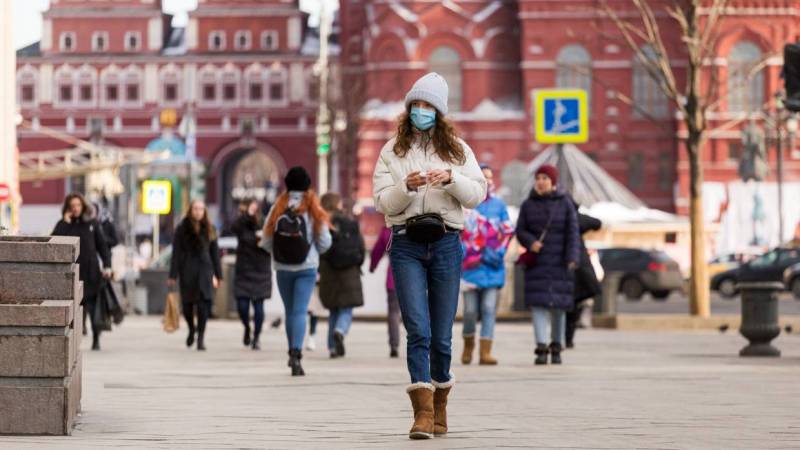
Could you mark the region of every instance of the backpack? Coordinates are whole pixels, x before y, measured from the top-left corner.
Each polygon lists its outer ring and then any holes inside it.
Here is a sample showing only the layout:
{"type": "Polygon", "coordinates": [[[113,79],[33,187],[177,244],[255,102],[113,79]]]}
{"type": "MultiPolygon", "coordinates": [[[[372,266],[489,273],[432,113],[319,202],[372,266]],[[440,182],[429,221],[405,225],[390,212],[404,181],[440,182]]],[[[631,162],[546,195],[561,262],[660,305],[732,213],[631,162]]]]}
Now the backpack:
{"type": "Polygon", "coordinates": [[[311,245],[308,239],[308,232],[305,217],[288,208],[277,220],[273,241],[273,256],[276,262],[287,264],[302,264],[306,259],[310,251],[311,245]]]}
{"type": "Polygon", "coordinates": [[[336,230],[332,232],[332,244],[329,250],[325,254],[325,258],[333,269],[341,270],[362,265],[365,256],[362,237],[360,231],[358,222],[344,218],[338,217],[333,220],[336,230]]]}

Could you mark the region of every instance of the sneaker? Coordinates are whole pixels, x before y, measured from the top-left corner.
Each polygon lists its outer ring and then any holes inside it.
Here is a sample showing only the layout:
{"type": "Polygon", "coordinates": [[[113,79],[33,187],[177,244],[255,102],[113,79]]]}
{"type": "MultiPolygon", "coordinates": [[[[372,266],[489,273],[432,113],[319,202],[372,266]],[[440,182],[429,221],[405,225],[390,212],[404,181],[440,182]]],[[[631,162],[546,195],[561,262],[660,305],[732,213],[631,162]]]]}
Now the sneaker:
{"type": "Polygon", "coordinates": [[[316,350],[316,344],[314,335],[309,335],[306,340],[306,347],[305,345],[306,350],[311,351],[313,351],[312,352],[316,350]]]}

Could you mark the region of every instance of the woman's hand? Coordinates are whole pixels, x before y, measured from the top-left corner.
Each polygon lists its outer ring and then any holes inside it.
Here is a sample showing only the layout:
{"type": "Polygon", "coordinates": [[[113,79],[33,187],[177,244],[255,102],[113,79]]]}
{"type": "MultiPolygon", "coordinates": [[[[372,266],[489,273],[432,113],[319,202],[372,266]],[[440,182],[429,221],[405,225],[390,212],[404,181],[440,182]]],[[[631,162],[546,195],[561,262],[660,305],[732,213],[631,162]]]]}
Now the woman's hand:
{"type": "Polygon", "coordinates": [[[420,171],[415,171],[408,174],[406,178],[406,185],[409,191],[417,191],[417,189],[427,183],[427,178],[422,175],[420,171]]]}
{"type": "Polygon", "coordinates": [[[543,243],[539,241],[535,241],[531,246],[531,248],[530,250],[535,253],[539,253],[543,247],[543,243]]]}
{"type": "Polygon", "coordinates": [[[219,287],[219,280],[216,276],[212,276],[212,284],[213,288],[218,289],[219,287]]]}
{"type": "Polygon", "coordinates": [[[428,172],[428,182],[434,186],[447,184],[451,182],[452,178],[450,170],[439,169],[435,169],[428,172]]]}
{"type": "Polygon", "coordinates": [[[72,217],[70,213],[68,212],[63,215],[63,221],[68,224],[70,224],[72,219],[72,217]]]}
{"type": "Polygon", "coordinates": [[[109,268],[105,268],[107,269],[103,269],[102,274],[105,279],[112,279],[113,277],[113,270],[109,268]]]}
{"type": "Polygon", "coordinates": [[[577,269],[579,263],[572,261],[568,263],[568,268],[569,270],[573,270],[577,269]]]}

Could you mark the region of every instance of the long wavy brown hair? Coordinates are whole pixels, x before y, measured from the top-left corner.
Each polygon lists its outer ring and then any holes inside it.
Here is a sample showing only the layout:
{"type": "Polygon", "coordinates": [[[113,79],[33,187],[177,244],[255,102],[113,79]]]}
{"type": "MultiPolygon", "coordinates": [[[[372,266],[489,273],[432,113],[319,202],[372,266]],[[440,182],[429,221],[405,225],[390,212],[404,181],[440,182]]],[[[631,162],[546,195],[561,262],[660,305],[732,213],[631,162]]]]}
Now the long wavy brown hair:
{"type": "Polygon", "coordinates": [[[193,238],[197,239],[199,241],[202,236],[206,237],[209,242],[216,240],[216,231],[209,219],[208,209],[204,202],[200,200],[192,200],[184,217],[185,222],[188,226],[189,231],[193,238]],[[204,206],[204,213],[202,218],[199,222],[192,217],[192,211],[194,204],[202,203],[204,206]]]}
{"type": "MultiPolygon", "coordinates": [[[[435,125],[429,134],[430,138],[429,142],[433,144],[434,150],[437,155],[442,161],[454,164],[462,165],[466,162],[466,158],[464,150],[458,138],[458,134],[454,125],[441,114],[437,111],[435,125]]],[[[394,148],[395,154],[401,158],[406,156],[417,136],[421,136],[424,140],[428,132],[416,130],[411,121],[410,116],[410,107],[401,115],[398,121],[397,136],[394,148]]]]}
{"type": "MultiPolygon", "coordinates": [[[[304,194],[303,200],[295,211],[299,214],[308,212],[313,221],[313,233],[315,238],[319,237],[323,225],[332,228],[329,214],[323,209],[319,198],[313,190],[307,190],[304,194]]],[[[264,227],[264,236],[272,236],[275,231],[277,220],[288,208],[289,199],[288,192],[284,192],[277,198],[272,211],[264,227]]]]}

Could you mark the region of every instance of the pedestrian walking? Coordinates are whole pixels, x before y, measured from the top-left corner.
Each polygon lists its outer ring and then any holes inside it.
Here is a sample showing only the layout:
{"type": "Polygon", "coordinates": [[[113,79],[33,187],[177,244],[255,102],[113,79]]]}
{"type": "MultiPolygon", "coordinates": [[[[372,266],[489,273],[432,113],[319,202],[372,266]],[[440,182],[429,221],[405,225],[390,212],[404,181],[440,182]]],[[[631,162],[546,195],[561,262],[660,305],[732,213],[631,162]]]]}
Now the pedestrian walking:
{"type": "Polygon", "coordinates": [[[602,293],[602,288],[599,282],[585,244],[583,235],[591,231],[598,231],[602,226],[602,222],[596,218],[579,212],[579,205],[574,203],[577,216],[579,231],[581,235],[579,239],[579,262],[575,271],[574,306],[566,315],[566,348],[574,348],[574,337],[587,301],[598,296],[602,293]]]}
{"type": "Polygon", "coordinates": [[[385,144],[379,155],[373,177],[374,200],[378,211],[385,215],[386,222],[393,230],[390,258],[403,320],[407,331],[407,362],[411,383],[407,388],[414,412],[414,422],[409,434],[411,439],[424,439],[447,433],[446,405],[449,393],[456,380],[450,370],[452,351],[452,328],[458,304],[461,266],[452,262],[462,260],[463,254],[459,234],[464,225],[463,208],[476,208],[486,196],[486,182],[470,147],[458,137],[451,123],[445,118],[448,111],[448,85],[442,76],[430,72],[416,82],[405,98],[406,111],[399,119],[397,135],[385,144]]]}
{"type": "Polygon", "coordinates": [[[552,364],[561,364],[561,353],[565,339],[565,314],[573,308],[574,280],[573,272],[578,264],[580,239],[575,208],[569,196],[557,187],[559,171],[553,165],[542,165],[536,172],[535,185],[528,198],[522,204],[516,228],[518,241],[527,251],[520,259],[525,266],[525,302],[532,310],[536,347],[536,365],[547,364],[549,352],[552,364]],[[548,339],[548,327],[551,333],[548,339]]]}
{"type": "MultiPolygon", "coordinates": [[[[387,307],[387,321],[390,351],[390,358],[399,358],[399,353],[400,329],[401,315],[391,264],[388,265],[386,279],[387,307]]],[[[389,250],[392,232],[390,227],[384,227],[371,251],[370,260],[370,273],[374,273],[383,257],[389,250]]]]}
{"type": "Polygon", "coordinates": [[[319,198],[311,189],[311,178],[303,167],[292,167],[285,177],[286,191],[278,197],[269,214],[263,233],[262,245],[273,257],[279,291],[285,308],[286,316],[286,329],[289,351],[289,364],[293,376],[305,375],[301,362],[308,307],[316,282],[319,263],[319,255],[325,253],[331,245],[330,222],[329,216],[321,206],[319,198]]]}
{"type": "Polygon", "coordinates": [[[505,283],[505,255],[509,244],[514,235],[514,229],[504,202],[494,194],[493,172],[488,165],[480,165],[488,186],[487,198],[475,209],[467,212],[462,239],[464,250],[463,272],[462,279],[465,287],[463,295],[464,301],[462,334],[464,345],[461,361],[466,365],[471,363],[475,346],[475,337],[479,312],[481,320],[481,331],[479,345],[479,365],[496,365],[498,361],[491,355],[494,333],[498,295],[505,283]]]}
{"type": "Polygon", "coordinates": [[[100,336],[102,332],[100,322],[107,319],[98,315],[106,308],[98,308],[98,298],[104,282],[112,278],[113,273],[111,269],[111,253],[96,216],[96,212],[80,193],[72,193],[66,196],[61,210],[62,219],[58,221],[51,235],[56,236],[71,236],[80,238],[78,262],[79,268],[79,278],[83,283],[83,296],[81,304],[89,316],[93,334],[92,350],[100,351],[100,336]],[[100,265],[102,261],[102,270],[100,265]]]}
{"type": "Polygon", "coordinates": [[[202,200],[193,200],[188,211],[176,229],[173,238],[169,278],[168,285],[172,287],[179,286],[183,314],[188,326],[187,347],[191,348],[196,341],[198,351],[205,351],[205,330],[211,312],[214,289],[218,288],[222,275],[216,229],[210,222],[206,205],[202,200]]]}
{"type": "Polygon", "coordinates": [[[346,352],[344,343],[353,319],[353,309],[364,305],[361,275],[361,267],[365,261],[366,251],[364,240],[360,230],[358,221],[343,212],[341,195],[334,193],[326,193],[321,198],[321,205],[331,217],[332,229],[332,246],[320,259],[319,274],[319,293],[322,304],[329,312],[327,342],[330,358],[344,357],[346,352]]]}
{"type": "Polygon", "coordinates": [[[258,201],[254,199],[247,199],[242,204],[242,212],[231,228],[237,239],[234,288],[234,295],[237,301],[238,312],[245,329],[243,341],[244,346],[249,346],[254,350],[260,350],[260,337],[264,321],[264,302],[271,297],[272,284],[271,265],[271,255],[259,245],[261,226],[259,215],[260,206],[258,201]],[[251,336],[250,317],[251,305],[253,310],[253,330],[251,336]]]}

